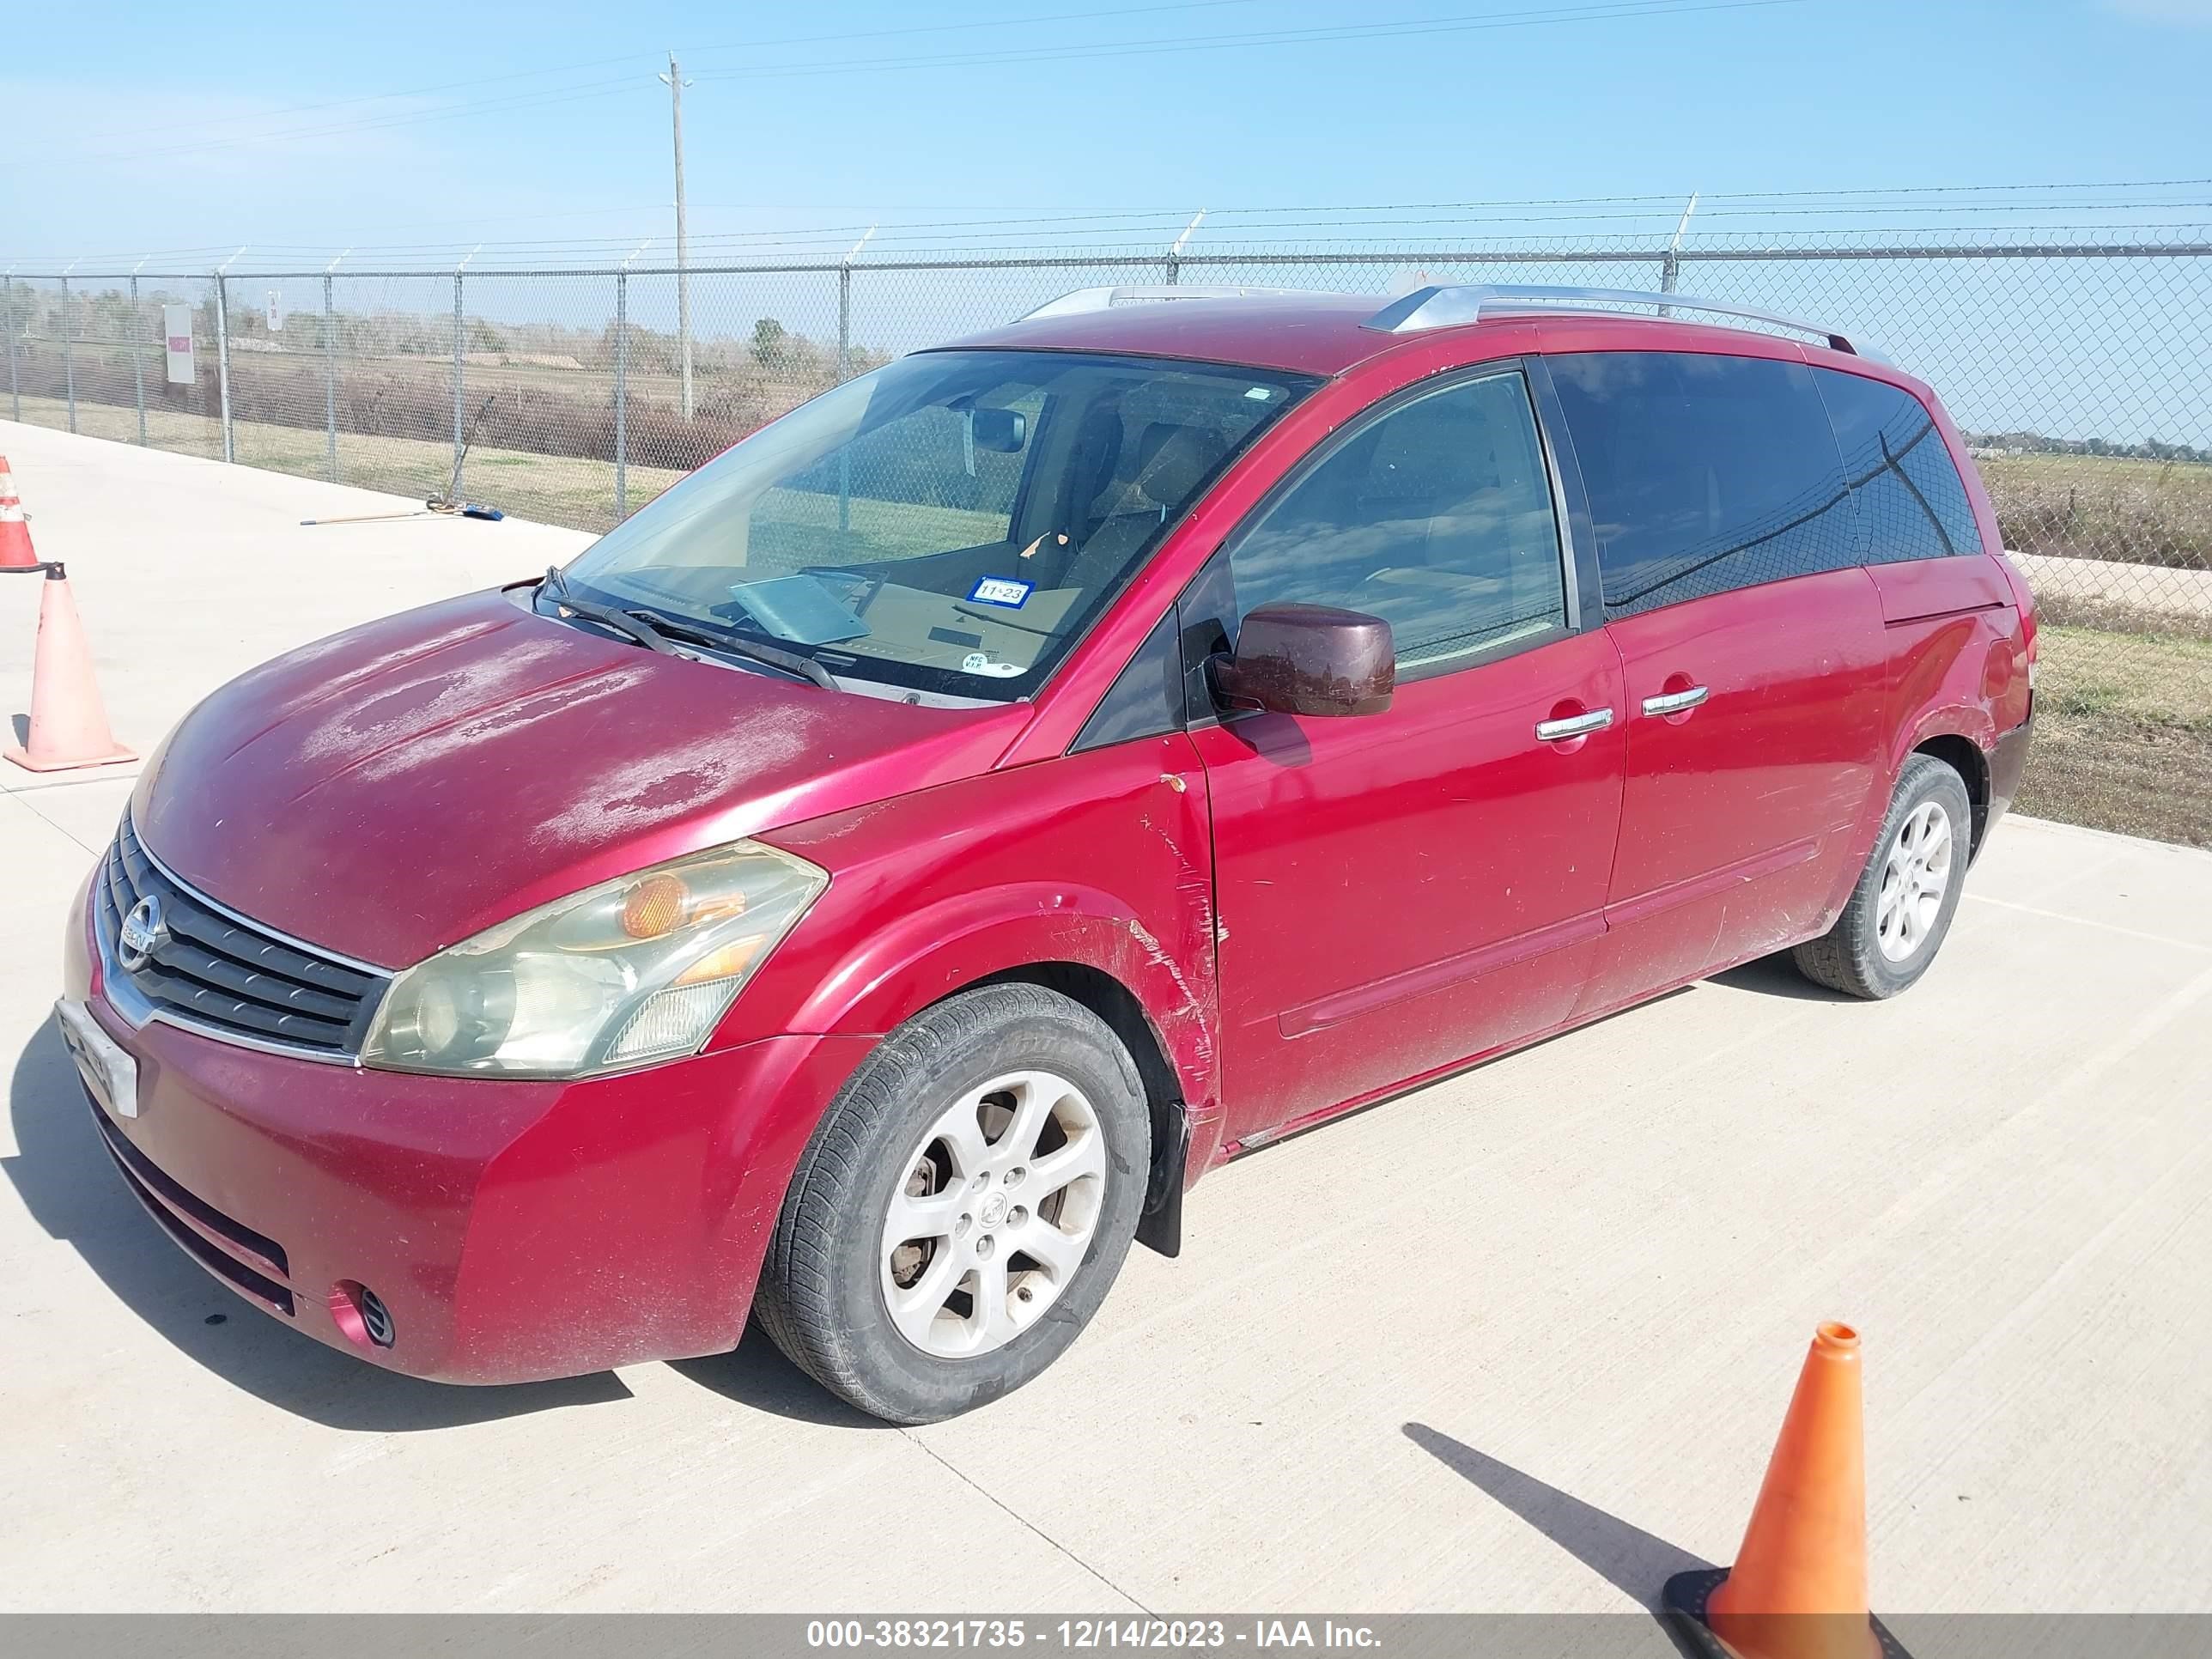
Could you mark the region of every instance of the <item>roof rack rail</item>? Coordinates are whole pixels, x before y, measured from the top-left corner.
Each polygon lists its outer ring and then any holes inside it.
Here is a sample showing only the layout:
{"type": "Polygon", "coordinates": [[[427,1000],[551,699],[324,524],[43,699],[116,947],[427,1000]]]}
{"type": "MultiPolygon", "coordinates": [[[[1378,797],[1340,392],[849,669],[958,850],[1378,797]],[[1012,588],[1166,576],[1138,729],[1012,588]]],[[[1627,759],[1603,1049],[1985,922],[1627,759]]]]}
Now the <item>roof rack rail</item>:
{"type": "Polygon", "coordinates": [[[1575,286],[1468,284],[1425,286],[1392,301],[1367,319],[1364,326],[1382,331],[1404,332],[1474,323],[1498,313],[1527,309],[1530,303],[1643,305],[1749,319],[1815,336],[1835,350],[1872,356],[1838,330],[1732,303],[1702,300],[1674,293],[1575,286]]]}
{"type": "Polygon", "coordinates": [[[1176,284],[1098,286],[1076,289],[1052,300],[1024,314],[1022,321],[1098,312],[1123,304],[1302,294],[1308,290],[1262,286],[1176,284]]]}

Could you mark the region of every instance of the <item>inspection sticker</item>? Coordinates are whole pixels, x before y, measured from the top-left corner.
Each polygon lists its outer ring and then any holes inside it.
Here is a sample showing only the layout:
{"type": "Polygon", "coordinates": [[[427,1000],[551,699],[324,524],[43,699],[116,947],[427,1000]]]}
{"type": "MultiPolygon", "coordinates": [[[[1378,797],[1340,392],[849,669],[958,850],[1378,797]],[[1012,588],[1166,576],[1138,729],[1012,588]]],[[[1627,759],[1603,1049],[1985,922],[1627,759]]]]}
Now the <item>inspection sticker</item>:
{"type": "Polygon", "coordinates": [[[1028,581],[996,576],[985,576],[976,581],[968,596],[969,600],[1007,608],[1022,608],[1034,590],[1035,584],[1028,581]]]}
{"type": "Polygon", "coordinates": [[[1026,672],[1024,665],[991,659],[986,652],[971,652],[964,658],[962,665],[964,672],[994,678],[1014,678],[1026,672]]]}

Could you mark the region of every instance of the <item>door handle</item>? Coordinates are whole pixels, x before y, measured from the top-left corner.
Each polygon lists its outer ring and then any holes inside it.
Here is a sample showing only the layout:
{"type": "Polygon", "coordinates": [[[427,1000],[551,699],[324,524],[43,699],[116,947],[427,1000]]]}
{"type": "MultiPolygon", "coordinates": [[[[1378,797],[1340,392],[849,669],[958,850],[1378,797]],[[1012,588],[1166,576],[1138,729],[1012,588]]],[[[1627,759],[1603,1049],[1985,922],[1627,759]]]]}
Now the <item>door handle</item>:
{"type": "Polygon", "coordinates": [[[1662,716],[1682,712],[1701,705],[1710,696],[1709,688],[1698,684],[1682,690],[1644,698],[1641,707],[1643,714],[1649,716],[1662,716]]]}
{"type": "Polygon", "coordinates": [[[1548,742],[1575,738],[1607,728],[1613,722],[1614,714],[1611,708],[1603,708],[1573,716],[1545,720],[1535,724],[1534,732],[1538,739],[1548,742]]]}

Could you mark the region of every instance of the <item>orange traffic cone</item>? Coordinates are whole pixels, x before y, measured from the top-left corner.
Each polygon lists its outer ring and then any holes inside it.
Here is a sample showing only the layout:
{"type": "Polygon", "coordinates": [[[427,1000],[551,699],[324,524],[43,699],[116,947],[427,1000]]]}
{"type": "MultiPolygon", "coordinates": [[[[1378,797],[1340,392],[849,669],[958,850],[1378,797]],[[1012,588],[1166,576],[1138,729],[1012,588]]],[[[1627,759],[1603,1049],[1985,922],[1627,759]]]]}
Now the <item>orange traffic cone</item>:
{"type": "Polygon", "coordinates": [[[38,563],[26,520],[6,458],[0,455],[0,569],[19,569],[33,568],[38,563]]]}
{"type": "Polygon", "coordinates": [[[1816,1330],[1733,1569],[1681,1573],[1667,1581],[1662,1601],[1680,1626],[1709,1654],[1743,1659],[1875,1659],[1904,1651],[1869,1611],[1863,1435],[1859,1338],[1850,1326],[1829,1322],[1816,1330]]]}
{"type": "Polygon", "coordinates": [[[32,770],[44,772],[136,760],[137,753],[118,744],[111,732],[94,679],[91,653],[61,564],[46,565],[36,641],[27,743],[4,750],[5,759],[32,770]]]}

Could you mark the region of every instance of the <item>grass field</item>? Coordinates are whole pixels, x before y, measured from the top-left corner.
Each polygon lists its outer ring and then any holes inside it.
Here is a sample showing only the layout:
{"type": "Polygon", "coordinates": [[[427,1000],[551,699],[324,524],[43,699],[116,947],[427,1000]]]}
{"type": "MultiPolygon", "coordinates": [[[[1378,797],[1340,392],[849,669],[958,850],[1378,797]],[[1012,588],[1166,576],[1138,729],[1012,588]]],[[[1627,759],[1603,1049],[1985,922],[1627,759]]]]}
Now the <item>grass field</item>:
{"type": "MultiPolygon", "coordinates": [[[[471,448],[461,494],[520,517],[576,528],[604,531],[614,523],[615,468],[611,461],[477,447],[471,448]]],[[[450,482],[453,459],[451,444],[342,432],[338,435],[337,482],[423,498],[445,492],[450,482]]],[[[332,476],[325,430],[240,421],[233,427],[235,459],[242,464],[319,479],[332,476]]],[[[222,441],[216,422],[196,416],[149,410],[148,435],[151,447],[218,459],[222,441]]],[[[82,434],[136,443],[138,420],[132,408],[79,402],[76,430],[82,434]]],[[[626,501],[633,511],[684,475],[678,471],[633,465],[628,471],[626,501]]],[[[66,426],[66,405],[58,399],[23,398],[23,418],[40,425],[66,426]]]]}
{"type": "Polygon", "coordinates": [[[2040,635],[2037,735],[2017,806],[2033,815],[2166,841],[2212,848],[2212,641],[2047,625],[2040,635]]]}
{"type": "MultiPolygon", "coordinates": [[[[612,526],[616,470],[611,462],[472,446],[461,494],[520,517],[578,529],[606,529],[612,526]]],[[[451,444],[339,433],[337,481],[407,495],[442,495],[452,480],[451,444]]],[[[918,518],[926,518],[948,546],[988,541],[1005,532],[1003,516],[860,498],[849,503],[849,526],[860,543],[883,542],[884,553],[912,536],[918,518]]],[[[234,452],[240,464],[314,478],[331,477],[327,434],[324,430],[238,421],[234,423],[234,452]]],[[[836,544],[836,497],[785,491],[779,506],[780,552],[798,560],[805,548],[820,558],[866,556],[866,547],[839,552],[836,544]]],[[[216,422],[198,416],[149,410],[148,437],[153,447],[219,457],[220,434],[216,422]]],[[[137,426],[134,410],[80,402],[77,428],[81,434],[137,443],[137,426]]],[[[632,465],[628,471],[627,501],[633,512],[685,475],[682,471],[632,465]]],[[[65,425],[67,407],[58,401],[26,398],[23,414],[37,424],[65,425]]]]}
{"type": "Polygon", "coordinates": [[[2008,545],[2026,551],[2200,569],[2212,568],[2212,465],[2066,454],[1978,456],[1977,465],[1997,508],[2008,545]]]}

